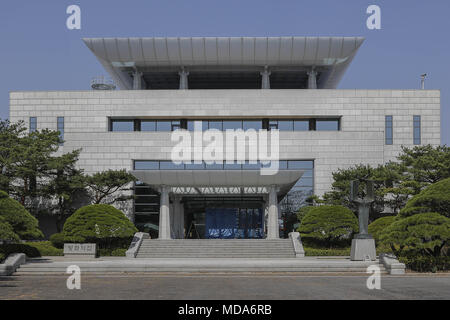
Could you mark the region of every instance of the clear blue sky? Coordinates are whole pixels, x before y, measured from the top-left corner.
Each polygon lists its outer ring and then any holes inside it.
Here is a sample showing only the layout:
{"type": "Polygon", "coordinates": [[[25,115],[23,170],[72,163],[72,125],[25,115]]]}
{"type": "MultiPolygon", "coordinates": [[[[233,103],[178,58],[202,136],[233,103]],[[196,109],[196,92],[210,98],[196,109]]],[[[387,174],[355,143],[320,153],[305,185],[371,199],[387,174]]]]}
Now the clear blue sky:
{"type": "Polygon", "coordinates": [[[448,122],[450,115],[450,35],[450,0],[388,0],[384,1],[348,0],[185,0],[69,0],[8,0],[1,3],[0,10],[0,118],[7,118],[9,113],[8,91],[21,90],[87,90],[92,76],[106,74],[93,55],[81,41],[81,37],[179,36],[364,36],[366,40],[341,83],[339,88],[378,89],[415,89],[420,87],[420,74],[428,72],[427,89],[441,89],[441,108],[442,144],[450,144],[450,129],[448,122]],[[380,5],[382,12],[382,30],[367,30],[366,25],[366,8],[371,4],[380,5]],[[72,4],[80,5],[82,12],[82,30],[67,30],[65,23],[67,18],[66,7],[72,4]]]}

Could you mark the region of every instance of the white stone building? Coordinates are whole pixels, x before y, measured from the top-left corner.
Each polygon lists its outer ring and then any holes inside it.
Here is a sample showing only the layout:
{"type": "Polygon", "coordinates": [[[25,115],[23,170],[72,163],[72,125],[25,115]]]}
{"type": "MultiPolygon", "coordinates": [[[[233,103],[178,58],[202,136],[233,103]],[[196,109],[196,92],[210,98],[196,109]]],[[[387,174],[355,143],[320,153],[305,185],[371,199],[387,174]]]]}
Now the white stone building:
{"type": "Polygon", "coordinates": [[[379,165],[394,159],[403,146],[440,145],[440,92],[436,90],[340,90],[336,87],[364,39],[335,37],[277,37],[271,38],[137,38],[83,39],[121,90],[10,92],[10,121],[24,120],[30,126],[30,130],[48,128],[62,131],[65,141],[60,152],[83,148],[78,165],[88,173],[111,169],[126,169],[132,171],[142,182],[137,184],[133,218],[138,227],[162,238],[204,237],[209,238],[277,238],[279,230],[279,204],[282,200],[296,208],[310,193],[321,195],[331,188],[333,171],[359,164],[379,165]],[[175,143],[171,141],[172,130],[181,129],[192,130],[194,121],[201,121],[205,129],[214,128],[224,131],[230,129],[280,130],[280,171],[270,179],[261,178],[258,164],[213,165],[195,164],[174,165],[171,161],[171,152],[175,143]]]}

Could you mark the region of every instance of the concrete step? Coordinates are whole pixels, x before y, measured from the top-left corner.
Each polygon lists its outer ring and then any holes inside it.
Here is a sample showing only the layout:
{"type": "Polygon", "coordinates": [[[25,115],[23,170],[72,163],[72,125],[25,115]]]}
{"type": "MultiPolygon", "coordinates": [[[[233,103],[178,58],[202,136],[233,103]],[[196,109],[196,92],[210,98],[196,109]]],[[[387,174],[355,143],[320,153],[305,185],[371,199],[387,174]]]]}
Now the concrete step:
{"type": "Polygon", "coordinates": [[[67,266],[75,264],[79,266],[82,273],[93,273],[97,274],[134,272],[139,273],[153,272],[158,273],[194,273],[199,272],[203,273],[238,272],[317,272],[321,273],[326,272],[332,273],[343,272],[366,273],[367,266],[371,265],[375,265],[379,266],[381,273],[386,274],[385,268],[376,261],[370,262],[360,262],[350,261],[344,258],[340,259],[307,258],[273,259],[128,259],[124,258],[109,261],[105,260],[98,261],[98,259],[87,261],[64,261],[62,257],[61,261],[39,262],[38,258],[35,262],[31,261],[21,266],[16,274],[17,275],[60,274],[65,274],[67,266]]]}
{"type": "Polygon", "coordinates": [[[291,239],[277,239],[273,240],[261,239],[175,239],[169,240],[145,239],[138,250],[137,258],[287,258],[296,257],[291,239]]]}

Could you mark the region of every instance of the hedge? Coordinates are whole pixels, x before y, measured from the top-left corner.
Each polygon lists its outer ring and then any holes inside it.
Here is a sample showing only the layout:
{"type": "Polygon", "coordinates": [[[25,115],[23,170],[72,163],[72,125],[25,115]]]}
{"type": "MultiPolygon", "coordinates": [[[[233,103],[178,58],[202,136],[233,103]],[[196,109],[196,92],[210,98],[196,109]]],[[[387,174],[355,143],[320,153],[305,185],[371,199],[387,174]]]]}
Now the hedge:
{"type": "Polygon", "coordinates": [[[423,190],[418,194],[414,196],[408,201],[406,205],[400,212],[400,217],[408,217],[419,213],[436,212],[450,219],[450,178],[448,178],[432,184],[423,190]]]}
{"type": "MultiPolygon", "coordinates": [[[[133,223],[119,210],[109,205],[99,204],[85,206],[79,209],[71,216],[65,222],[62,233],[64,242],[97,243],[99,248],[110,249],[123,248],[127,248],[137,230],[133,223]]],[[[60,240],[60,235],[52,238],[56,245],[60,240]]]]}
{"type": "Polygon", "coordinates": [[[8,194],[3,191],[0,191],[0,216],[4,218],[12,227],[14,232],[23,240],[27,240],[40,239],[44,238],[43,233],[39,230],[38,225],[38,220],[34,217],[17,201],[9,197],[8,194]]]}
{"type": "Polygon", "coordinates": [[[344,206],[334,205],[320,205],[322,206],[311,207],[303,218],[300,226],[298,230],[301,234],[302,239],[306,244],[311,243],[325,247],[342,246],[347,246],[350,242],[353,234],[358,231],[358,220],[352,211],[344,206]]]}
{"type": "Polygon", "coordinates": [[[6,258],[9,254],[16,253],[25,253],[29,258],[40,257],[41,255],[38,249],[30,245],[26,244],[3,244],[1,245],[0,246],[0,253],[4,255],[5,255],[6,258]]]}
{"type": "Polygon", "coordinates": [[[386,216],[377,219],[368,225],[368,232],[375,240],[377,244],[378,245],[380,233],[382,232],[396,220],[396,216],[386,216]]]}

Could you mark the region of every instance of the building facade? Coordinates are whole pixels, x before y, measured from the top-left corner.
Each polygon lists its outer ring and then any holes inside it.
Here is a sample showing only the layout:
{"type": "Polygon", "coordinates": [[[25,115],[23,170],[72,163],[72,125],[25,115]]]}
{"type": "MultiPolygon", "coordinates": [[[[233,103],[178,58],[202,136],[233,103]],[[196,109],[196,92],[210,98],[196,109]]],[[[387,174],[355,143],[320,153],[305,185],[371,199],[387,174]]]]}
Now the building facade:
{"type": "Polygon", "coordinates": [[[312,193],[320,196],[331,189],[332,172],[359,164],[379,165],[395,159],[402,146],[440,145],[440,92],[436,90],[337,90],[337,85],[363,41],[359,38],[322,38],[282,37],[278,38],[163,38],[83,39],[121,90],[10,92],[10,121],[24,120],[30,126],[30,130],[48,128],[60,131],[65,141],[59,152],[82,148],[78,165],[89,174],[110,169],[127,169],[139,179],[134,189],[136,198],[128,213],[139,228],[161,238],[279,238],[281,210],[296,211],[312,193]],[[203,130],[279,130],[279,172],[270,178],[260,176],[260,163],[209,164],[203,163],[176,165],[170,159],[175,142],[171,140],[172,132],[181,128],[192,132],[195,122],[200,120],[203,130]]]}

